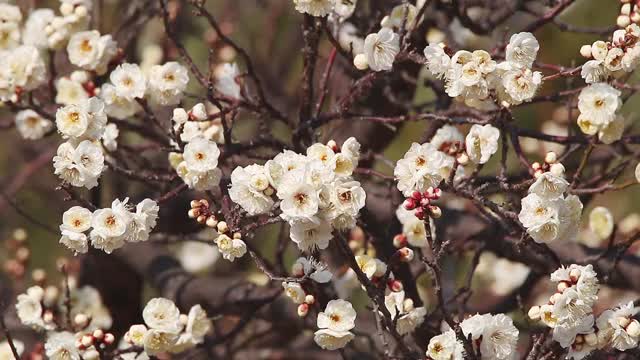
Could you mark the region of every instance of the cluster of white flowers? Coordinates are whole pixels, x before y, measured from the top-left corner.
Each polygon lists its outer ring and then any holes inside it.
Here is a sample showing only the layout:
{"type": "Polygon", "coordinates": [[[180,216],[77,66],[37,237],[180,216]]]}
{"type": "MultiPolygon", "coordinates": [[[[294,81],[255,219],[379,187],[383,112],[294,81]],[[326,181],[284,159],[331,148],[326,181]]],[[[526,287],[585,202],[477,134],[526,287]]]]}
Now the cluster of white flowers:
{"type": "Polygon", "coordinates": [[[345,347],[355,336],[351,331],[355,326],[356,311],[353,308],[352,304],[342,299],[328,301],[325,311],[319,313],[317,319],[317,325],[319,329],[315,333],[314,340],[321,348],[329,350],[334,350],[345,347]]]}
{"type": "Polygon", "coordinates": [[[223,173],[218,167],[218,159],[220,155],[220,151],[216,143],[199,135],[189,140],[182,153],[173,152],[169,154],[169,159],[172,166],[183,181],[191,188],[200,191],[210,190],[217,186],[223,173]]]}
{"type": "Polygon", "coordinates": [[[344,143],[340,152],[335,142],[330,141],[328,145],[317,143],[307,148],[307,156],[286,150],[263,165],[251,165],[234,169],[231,175],[231,185],[229,192],[231,199],[251,215],[263,214],[271,211],[275,203],[273,194],[278,198],[281,215],[290,225],[290,236],[301,250],[308,251],[315,248],[324,249],[329,245],[333,229],[349,229],[354,227],[360,209],[364,207],[366,195],[359,182],[352,180],[352,174],[359,161],[360,145],[355,138],[349,138],[344,143]]]}
{"type": "Polygon", "coordinates": [[[582,203],[576,195],[563,195],[568,188],[569,184],[564,178],[564,169],[561,164],[557,163],[548,171],[537,175],[536,181],[530,186],[528,195],[521,200],[522,207],[518,218],[529,234],[536,242],[545,243],[556,241],[570,240],[574,238],[579,228],[582,210],[582,203]]]}
{"type": "Polygon", "coordinates": [[[29,45],[21,45],[10,50],[0,50],[0,102],[18,102],[21,92],[33,90],[46,83],[48,76],[46,65],[39,51],[36,47],[29,45]]]}
{"type": "MultiPolygon", "coordinates": [[[[448,178],[457,159],[459,164],[464,165],[470,160],[475,164],[485,164],[497,150],[500,135],[500,131],[491,125],[482,125],[474,124],[465,138],[454,126],[447,125],[439,128],[429,143],[421,144],[413,143],[402,159],[398,161],[394,170],[394,174],[398,182],[397,187],[407,198],[415,192],[425,192],[429,187],[436,188],[442,180],[448,178]]],[[[460,166],[456,171],[456,179],[464,174],[464,168],[460,166]]]]}
{"type": "Polygon", "coordinates": [[[619,140],[622,136],[625,126],[623,117],[618,114],[618,110],[622,107],[621,92],[606,83],[597,83],[584,88],[580,93],[578,100],[578,108],[580,112],[577,122],[582,132],[588,135],[597,135],[600,140],[605,144],[609,144],[619,140]]]}
{"type": "Polygon", "coordinates": [[[506,48],[506,61],[497,64],[488,52],[480,49],[472,52],[461,50],[450,57],[447,53],[445,44],[430,44],[424,51],[428,70],[434,75],[445,80],[445,90],[450,97],[463,99],[468,106],[486,109],[495,107],[492,94],[493,92],[502,106],[516,105],[531,100],[535,94],[542,81],[542,74],[531,70],[539,49],[539,43],[533,35],[527,32],[514,34],[506,48]]]}
{"type": "MultiPolygon", "coordinates": [[[[183,108],[178,108],[174,109],[172,118],[174,131],[180,138],[182,142],[187,143],[197,137],[202,137],[206,139],[220,144],[224,142],[224,133],[221,118],[217,118],[212,120],[209,119],[209,112],[204,103],[198,103],[188,111],[183,108]]],[[[215,108],[216,112],[219,110],[215,108]]]]}
{"type": "MultiPolygon", "coordinates": [[[[224,259],[234,262],[233,261],[237,258],[244,256],[247,251],[246,243],[241,239],[241,233],[234,233],[232,238],[225,233],[227,232],[221,230],[222,227],[218,227],[219,234],[215,240],[215,242],[218,248],[224,259]]],[[[219,224],[224,224],[224,222],[220,222],[219,224]]]]}
{"type": "Polygon", "coordinates": [[[204,309],[199,305],[194,305],[187,314],[181,314],[177,306],[170,300],[163,298],[154,298],[147,303],[142,314],[145,324],[132,325],[125,335],[125,340],[132,345],[142,347],[148,356],[154,356],[160,353],[180,353],[204,342],[205,337],[213,326],[204,309]]]}
{"type": "MultiPolygon", "coordinates": [[[[479,350],[482,360],[501,360],[512,359],[516,352],[519,331],[513,324],[512,319],[503,314],[492,315],[490,314],[477,314],[466,319],[459,324],[465,337],[470,338],[475,351],[479,350]]],[[[458,340],[454,331],[450,329],[440,335],[433,337],[430,341],[427,350],[426,355],[433,360],[462,360],[463,347],[462,343],[458,340]]]]}
{"type": "Polygon", "coordinates": [[[562,267],[551,274],[551,280],[557,283],[557,290],[549,299],[547,304],[532,307],[529,311],[529,317],[540,322],[553,329],[553,340],[557,341],[562,347],[570,349],[567,358],[580,360],[596,349],[611,347],[623,351],[637,346],[640,338],[640,323],[632,318],[637,312],[632,303],[615,310],[608,310],[604,312],[594,322],[593,307],[598,298],[597,294],[599,287],[597,276],[591,265],[583,266],[573,264],[568,267],[562,267]]]}
{"type": "Polygon", "coordinates": [[[595,83],[605,81],[611,77],[618,77],[623,74],[633,72],[640,62],[640,26],[634,23],[627,26],[623,29],[619,29],[614,32],[612,40],[607,42],[599,40],[590,45],[583,45],[580,50],[581,55],[590,60],[582,65],[581,76],[588,83],[595,83]]]}
{"type": "Polygon", "coordinates": [[[93,212],[80,206],[75,206],[67,210],[63,215],[63,220],[60,229],[62,234],[60,243],[77,253],[86,253],[88,249],[88,243],[89,237],[94,248],[100,249],[108,253],[123,246],[127,242],[133,242],[146,241],[157,222],[159,208],[156,202],[150,199],[145,199],[138,203],[134,211],[128,203],[128,198],[123,201],[115,199],[110,208],[98,209],[93,212]],[[85,233],[92,228],[88,238],[85,233]]]}
{"type": "MultiPolygon", "coordinates": [[[[18,295],[16,305],[17,316],[23,324],[38,330],[52,331],[59,328],[64,323],[67,316],[67,300],[64,294],[66,290],[56,286],[50,285],[45,287],[35,286],[29,287],[25,293],[18,295]]],[[[109,329],[112,324],[112,319],[108,310],[102,301],[100,294],[95,288],[88,286],[77,288],[70,281],[70,297],[69,301],[70,307],[70,313],[68,317],[74,321],[73,326],[86,331],[92,331],[96,329],[109,329]]]]}

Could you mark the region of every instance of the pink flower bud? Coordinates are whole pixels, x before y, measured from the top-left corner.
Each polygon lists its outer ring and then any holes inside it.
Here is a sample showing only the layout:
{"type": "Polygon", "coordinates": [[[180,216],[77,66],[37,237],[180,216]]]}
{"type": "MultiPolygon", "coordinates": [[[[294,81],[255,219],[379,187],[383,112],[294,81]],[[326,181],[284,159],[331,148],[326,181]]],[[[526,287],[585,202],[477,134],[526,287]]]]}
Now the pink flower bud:
{"type": "Polygon", "coordinates": [[[407,243],[407,239],[405,235],[403,234],[397,234],[393,239],[393,243],[394,247],[399,248],[405,247],[407,243]]]}
{"type": "Polygon", "coordinates": [[[423,208],[417,208],[414,213],[417,218],[423,220],[425,216],[425,214],[423,208]]]}
{"type": "Polygon", "coordinates": [[[407,198],[403,203],[403,207],[407,210],[411,210],[415,209],[416,205],[416,201],[412,198],[407,198]]]}
{"type": "Polygon", "coordinates": [[[104,340],[105,344],[109,345],[114,343],[115,339],[114,335],[111,333],[106,333],[104,337],[104,340]]]}
{"type": "Polygon", "coordinates": [[[399,292],[403,290],[403,286],[402,284],[399,280],[395,280],[395,279],[393,280],[389,280],[387,284],[390,290],[394,292],[399,292]]]}
{"type": "Polygon", "coordinates": [[[411,249],[407,247],[404,247],[398,250],[401,262],[409,262],[413,260],[414,256],[414,251],[411,249]]]}
{"type": "Polygon", "coordinates": [[[430,205],[430,199],[426,197],[425,197],[420,200],[420,204],[422,207],[426,207],[426,206],[430,205]]]}
{"type": "Polygon", "coordinates": [[[416,200],[420,200],[422,198],[422,194],[418,191],[414,191],[411,196],[412,198],[416,200]]]}
{"type": "Polygon", "coordinates": [[[308,304],[304,303],[302,304],[300,304],[297,309],[297,313],[299,317],[304,317],[308,314],[309,306],[308,304]]]}

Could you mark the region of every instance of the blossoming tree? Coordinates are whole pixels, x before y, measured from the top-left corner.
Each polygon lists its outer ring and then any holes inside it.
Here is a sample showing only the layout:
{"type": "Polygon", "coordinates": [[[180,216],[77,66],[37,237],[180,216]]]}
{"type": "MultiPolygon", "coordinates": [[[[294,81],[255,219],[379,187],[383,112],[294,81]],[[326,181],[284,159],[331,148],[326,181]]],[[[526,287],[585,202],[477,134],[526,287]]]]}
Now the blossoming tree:
{"type": "Polygon", "coordinates": [[[14,213],[21,222],[47,235],[33,238],[23,229],[8,232],[0,292],[0,359],[353,359],[631,359],[640,357],[640,259],[634,253],[640,234],[640,215],[592,204],[597,195],[631,191],[640,180],[637,146],[640,137],[623,108],[639,89],[632,76],[640,62],[640,1],[624,0],[595,4],[616,10],[605,29],[577,26],[560,19],[589,0],[393,0],[312,0],[254,1],[154,0],[124,1],[60,0],[53,10],[30,1],[0,2],[0,129],[10,145],[33,154],[4,174],[0,214],[14,213]],[[581,47],[564,49],[573,61],[561,65],[540,60],[546,45],[535,36],[546,26],[568,33],[590,34],[595,40],[581,47]],[[31,185],[43,193],[51,207],[64,206],[54,220],[28,210],[30,203],[18,200],[21,189],[31,185]],[[43,254],[44,242],[52,242],[66,253],[56,271],[30,267],[31,254],[43,254]],[[247,8],[260,20],[260,41],[269,45],[267,55],[240,39],[247,8]],[[522,109],[555,108],[553,119],[524,123],[522,109]],[[294,23],[281,35],[280,21],[294,23]]]}

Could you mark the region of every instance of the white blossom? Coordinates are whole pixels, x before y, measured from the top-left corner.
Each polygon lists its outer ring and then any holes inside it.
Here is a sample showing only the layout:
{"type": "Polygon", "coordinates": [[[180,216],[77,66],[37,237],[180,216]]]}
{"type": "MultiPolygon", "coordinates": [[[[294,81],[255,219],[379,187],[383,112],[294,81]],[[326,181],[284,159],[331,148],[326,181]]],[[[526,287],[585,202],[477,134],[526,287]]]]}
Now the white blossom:
{"type": "MultiPolygon", "coordinates": [[[[235,99],[240,100],[242,97],[241,92],[241,88],[238,82],[239,71],[236,63],[224,63],[220,68],[216,75],[216,90],[225,96],[235,99]]],[[[311,2],[316,2],[319,0],[311,0],[311,2]]]]}
{"type": "Polygon", "coordinates": [[[506,60],[520,68],[530,68],[535,60],[540,46],[536,38],[531,33],[525,32],[512,35],[506,49],[506,60]]]}
{"type": "Polygon", "coordinates": [[[181,330],[182,326],[180,322],[180,312],[176,305],[172,301],[165,298],[154,298],[147,302],[142,314],[144,320],[147,326],[151,329],[159,330],[171,333],[177,333],[181,330]]]}
{"type": "Polygon", "coordinates": [[[365,38],[364,45],[364,53],[367,59],[369,67],[374,71],[384,71],[391,70],[394,60],[400,49],[399,45],[399,36],[392,30],[388,28],[382,28],[379,32],[370,34],[365,38]]]}
{"type": "Polygon", "coordinates": [[[224,259],[228,260],[232,262],[237,258],[243,257],[247,250],[246,244],[241,239],[231,238],[225,234],[221,234],[216,238],[215,242],[218,246],[218,248],[224,259]]]}
{"type": "Polygon", "coordinates": [[[110,81],[114,86],[115,94],[119,97],[125,98],[126,100],[143,99],[146,89],[146,80],[144,75],[138,65],[136,64],[125,63],[120,65],[110,73],[110,81]]]}
{"type": "Polygon", "coordinates": [[[52,360],[80,360],[81,358],[80,354],[76,345],[76,338],[72,333],[64,331],[66,332],[54,332],[49,334],[44,346],[47,357],[52,360]]]}
{"type": "Polygon", "coordinates": [[[449,330],[441,334],[433,337],[432,337],[429,342],[426,353],[428,357],[434,360],[462,360],[464,359],[463,355],[464,349],[462,344],[457,339],[455,332],[453,330],[449,330]]]}
{"type": "Polygon", "coordinates": [[[85,70],[94,71],[99,75],[104,74],[107,70],[109,63],[117,53],[117,45],[110,35],[102,35],[96,30],[79,32],[71,36],[67,46],[67,52],[71,63],[85,70]]]}
{"type": "Polygon", "coordinates": [[[446,175],[447,176],[453,166],[453,160],[436,149],[432,144],[428,143],[422,144],[413,143],[402,159],[398,161],[394,170],[394,175],[398,182],[397,187],[405,196],[409,196],[415,191],[424,191],[430,187],[437,187],[446,175]]]}
{"type": "Polygon", "coordinates": [[[486,163],[489,159],[498,149],[498,143],[500,135],[500,131],[496,128],[489,124],[482,126],[483,125],[474,124],[471,128],[465,140],[466,147],[466,151],[470,159],[476,163],[481,164],[486,163]]]}
{"type": "Polygon", "coordinates": [[[632,318],[638,313],[638,309],[634,305],[632,301],[628,303],[621,305],[617,308],[613,310],[605,310],[598,318],[596,322],[598,333],[599,344],[608,345],[613,348],[618,350],[623,351],[637,347],[640,339],[637,333],[634,334],[629,332],[630,326],[638,327],[638,321],[632,318]]]}
{"type": "Polygon", "coordinates": [[[295,4],[295,9],[301,13],[305,13],[317,17],[322,17],[327,15],[333,10],[334,6],[336,0],[293,0],[294,6],[295,4]]]}
{"type": "Polygon", "coordinates": [[[188,70],[183,66],[176,62],[168,62],[162,65],[155,65],[150,68],[148,74],[148,92],[152,101],[157,104],[165,106],[178,104],[181,100],[188,84],[189,80],[188,70]]]}
{"type": "Polygon", "coordinates": [[[264,166],[254,164],[246,167],[239,167],[235,168],[231,175],[231,185],[229,189],[229,195],[232,201],[238,204],[250,215],[255,215],[268,212],[274,206],[274,201],[271,196],[265,194],[270,187],[269,179],[266,173],[264,166]]]}
{"type": "Polygon", "coordinates": [[[16,114],[15,121],[16,128],[20,134],[24,139],[35,140],[42,138],[53,128],[53,124],[50,120],[43,118],[40,114],[30,109],[20,111],[16,114]]]}

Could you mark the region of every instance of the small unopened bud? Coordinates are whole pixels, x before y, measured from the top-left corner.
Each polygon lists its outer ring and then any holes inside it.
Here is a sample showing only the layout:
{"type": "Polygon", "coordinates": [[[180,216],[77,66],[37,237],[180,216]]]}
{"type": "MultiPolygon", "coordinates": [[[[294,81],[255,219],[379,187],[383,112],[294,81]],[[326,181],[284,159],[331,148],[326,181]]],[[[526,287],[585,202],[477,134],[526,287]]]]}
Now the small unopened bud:
{"type": "Polygon", "coordinates": [[[365,54],[359,54],[354,57],[354,58],[353,62],[355,67],[359,70],[364,70],[368,69],[368,60],[365,54]]]}
{"type": "Polygon", "coordinates": [[[297,309],[297,313],[299,317],[305,317],[308,313],[309,309],[309,305],[305,303],[303,303],[299,305],[297,309]]]}
{"type": "Polygon", "coordinates": [[[190,203],[191,208],[199,208],[201,206],[200,201],[196,200],[192,200],[190,203]]]}
{"type": "Polygon", "coordinates": [[[418,191],[414,191],[411,196],[414,200],[418,201],[422,199],[422,194],[418,191]]]}
{"type": "Polygon", "coordinates": [[[201,215],[197,217],[196,220],[198,223],[202,224],[206,223],[207,219],[208,218],[204,215],[201,215]]]}
{"type": "Polygon", "coordinates": [[[99,359],[100,355],[98,351],[93,349],[85,351],[82,355],[82,359],[87,360],[95,360],[99,359]]]}
{"type": "Polygon", "coordinates": [[[565,171],[565,167],[560,163],[553,163],[550,168],[550,172],[554,175],[560,177],[564,176],[565,171]]]}
{"type": "Polygon", "coordinates": [[[95,329],[97,330],[94,330],[93,334],[92,334],[95,339],[102,340],[104,337],[104,331],[100,329],[95,329]]]}
{"type": "Polygon", "coordinates": [[[541,315],[541,311],[539,306],[534,306],[529,309],[528,314],[529,318],[533,320],[537,320],[540,319],[541,315]]]}
{"type": "Polygon", "coordinates": [[[591,333],[589,334],[585,334],[584,337],[585,343],[589,345],[590,346],[596,346],[598,342],[598,338],[596,334],[597,333],[591,333]]]}
{"type": "Polygon", "coordinates": [[[593,56],[592,55],[591,45],[587,44],[588,45],[583,45],[580,49],[580,54],[585,58],[589,59],[593,56]]]}
{"type": "Polygon", "coordinates": [[[539,162],[535,162],[531,164],[531,168],[534,170],[538,170],[541,169],[541,164],[539,162]]]}
{"type": "Polygon", "coordinates": [[[394,247],[399,248],[401,248],[407,245],[407,239],[405,235],[403,234],[396,234],[393,239],[393,243],[394,247]]]}
{"type": "Polygon", "coordinates": [[[188,321],[188,316],[185,314],[180,314],[179,319],[180,324],[185,325],[187,325],[188,321]]]}
{"type": "Polygon", "coordinates": [[[67,2],[63,3],[62,3],[59,9],[62,16],[67,16],[74,12],[74,6],[70,3],[65,3],[67,2]]]}
{"type": "Polygon", "coordinates": [[[555,304],[558,300],[559,301],[562,295],[559,293],[555,293],[550,297],[549,301],[551,304],[555,304]]]}
{"type": "Polygon", "coordinates": [[[313,295],[309,294],[308,293],[305,297],[304,302],[305,303],[310,305],[315,303],[315,297],[313,295]]]}
{"type": "Polygon", "coordinates": [[[439,206],[429,206],[429,209],[432,217],[436,219],[441,217],[442,216],[442,212],[439,206]]]}
{"type": "Polygon", "coordinates": [[[629,16],[625,15],[619,15],[616,20],[616,24],[620,27],[622,28],[626,27],[631,24],[631,19],[629,16]]]}
{"type": "Polygon", "coordinates": [[[190,209],[188,212],[188,217],[193,219],[198,217],[200,214],[200,210],[198,209],[190,209]]]}
{"type": "Polygon", "coordinates": [[[44,315],[42,315],[42,321],[43,319],[45,323],[49,324],[53,322],[53,313],[50,311],[52,310],[48,310],[44,312],[44,315]]]}
{"type": "Polygon", "coordinates": [[[581,271],[578,269],[572,269],[569,274],[569,277],[572,282],[576,283],[580,277],[581,275],[581,271]]]}
{"type": "Polygon", "coordinates": [[[29,260],[31,253],[28,247],[21,247],[17,249],[16,254],[15,256],[17,260],[23,263],[29,260]]]}
{"type": "Polygon", "coordinates": [[[404,247],[398,250],[401,262],[410,262],[413,260],[414,256],[414,251],[408,247],[404,247]]]}
{"type": "Polygon", "coordinates": [[[414,214],[418,219],[423,220],[425,216],[425,214],[423,208],[420,207],[415,210],[414,214]]]}
{"type": "Polygon", "coordinates": [[[545,157],[545,162],[549,164],[555,163],[557,160],[557,155],[555,152],[551,151],[547,153],[545,157]]]}
{"type": "Polygon", "coordinates": [[[407,198],[403,203],[403,207],[407,210],[411,210],[415,209],[416,205],[416,201],[412,198],[407,198]]]}
{"type": "Polygon", "coordinates": [[[403,308],[405,312],[409,312],[413,310],[414,308],[414,301],[410,298],[406,298],[403,302],[403,308]]]}
{"type": "Polygon", "coordinates": [[[104,336],[104,343],[108,345],[110,345],[114,343],[115,339],[114,335],[111,333],[106,333],[104,336]]]}
{"type": "Polygon", "coordinates": [[[622,6],[620,12],[623,15],[630,15],[631,11],[631,4],[627,3],[622,6]]]}
{"type": "Polygon", "coordinates": [[[39,269],[34,269],[32,273],[32,278],[35,283],[37,283],[41,284],[45,282],[47,277],[46,271],[44,269],[38,268],[39,269]]]}
{"type": "Polygon", "coordinates": [[[388,285],[389,289],[394,292],[399,292],[403,290],[403,286],[401,281],[393,279],[395,280],[389,280],[388,285]]]}
{"type": "Polygon", "coordinates": [[[74,12],[75,14],[76,15],[80,17],[86,17],[88,14],[88,10],[85,6],[81,5],[76,7],[74,12]]]}
{"type": "Polygon", "coordinates": [[[74,317],[74,323],[78,328],[82,329],[86,327],[88,325],[89,319],[86,314],[80,313],[74,317]]]}
{"type": "Polygon", "coordinates": [[[81,344],[85,347],[89,347],[92,345],[93,345],[94,338],[90,335],[83,335],[81,339],[81,344]]]}
{"type": "Polygon", "coordinates": [[[292,266],[292,275],[295,277],[300,277],[304,276],[304,267],[301,263],[297,262],[292,266]]]}
{"type": "Polygon", "coordinates": [[[631,321],[629,318],[621,316],[616,319],[617,324],[622,328],[626,328],[631,322],[631,321]]]}
{"type": "Polygon", "coordinates": [[[640,13],[636,11],[635,11],[633,12],[632,12],[630,17],[631,21],[635,23],[639,23],[640,21],[640,13]]]}
{"type": "Polygon", "coordinates": [[[544,173],[542,169],[537,169],[539,170],[535,170],[534,174],[534,178],[538,178],[544,173]]]}
{"type": "Polygon", "coordinates": [[[207,218],[206,223],[207,226],[213,228],[217,227],[218,222],[216,218],[213,216],[211,216],[207,218]]]}
{"type": "Polygon", "coordinates": [[[636,320],[635,319],[630,322],[626,328],[627,333],[632,337],[636,338],[640,336],[640,323],[636,320]]]}
{"type": "Polygon", "coordinates": [[[464,165],[468,164],[469,160],[470,160],[469,157],[466,153],[462,153],[457,157],[457,161],[459,164],[464,166],[464,165]]]}
{"type": "Polygon", "coordinates": [[[200,199],[199,201],[201,206],[206,207],[204,208],[209,208],[209,202],[205,199],[200,199]]]}
{"type": "Polygon", "coordinates": [[[205,106],[203,103],[198,103],[191,109],[190,113],[191,117],[195,120],[200,120],[198,121],[206,120],[208,117],[205,106]]]}
{"type": "Polygon", "coordinates": [[[561,293],[565,290],[571,286],[567,283],[568,282],[562,281],[558,283],[557,287],[557,291],[561,293]]]}
{"type": "Polygon", "coordinates": [[[425,207],[430,205],[430,199],[425,197],[420,200],[420,206],[425,207]]]}
{"type": "Polygon", "coordinates": [[[219,221],[217,225],[217,229],[219,233],[226,233],[229,229],[227,223],[224,221],[219,221]]]}
{"type": "Polygon", "coordinates": [[[242,234],[240,232],[236,232],[233,234],[233,238],[236,239],[240,239],[242,238],[242,234]]]}
{"type": "Polygon", "coordinates": [[[331,148],[335,153],[338,149],[337,143],[332,139],[327,142],[327,147],[331,148]]]}
{"type": "Polygon", "coordinates": [[[274,193],[274,189],[270,187],[269,187],[262,192],[267,196],[272,196],[274,193]]]}
{"type": "Polygon", "coordinates": [[[19,228],[14,230],[12,235],[14,239],[15,240],[20,243],[22,243],[26,241],[28,237],[28,234],[26,230],[22,228],[19,228]]]}

